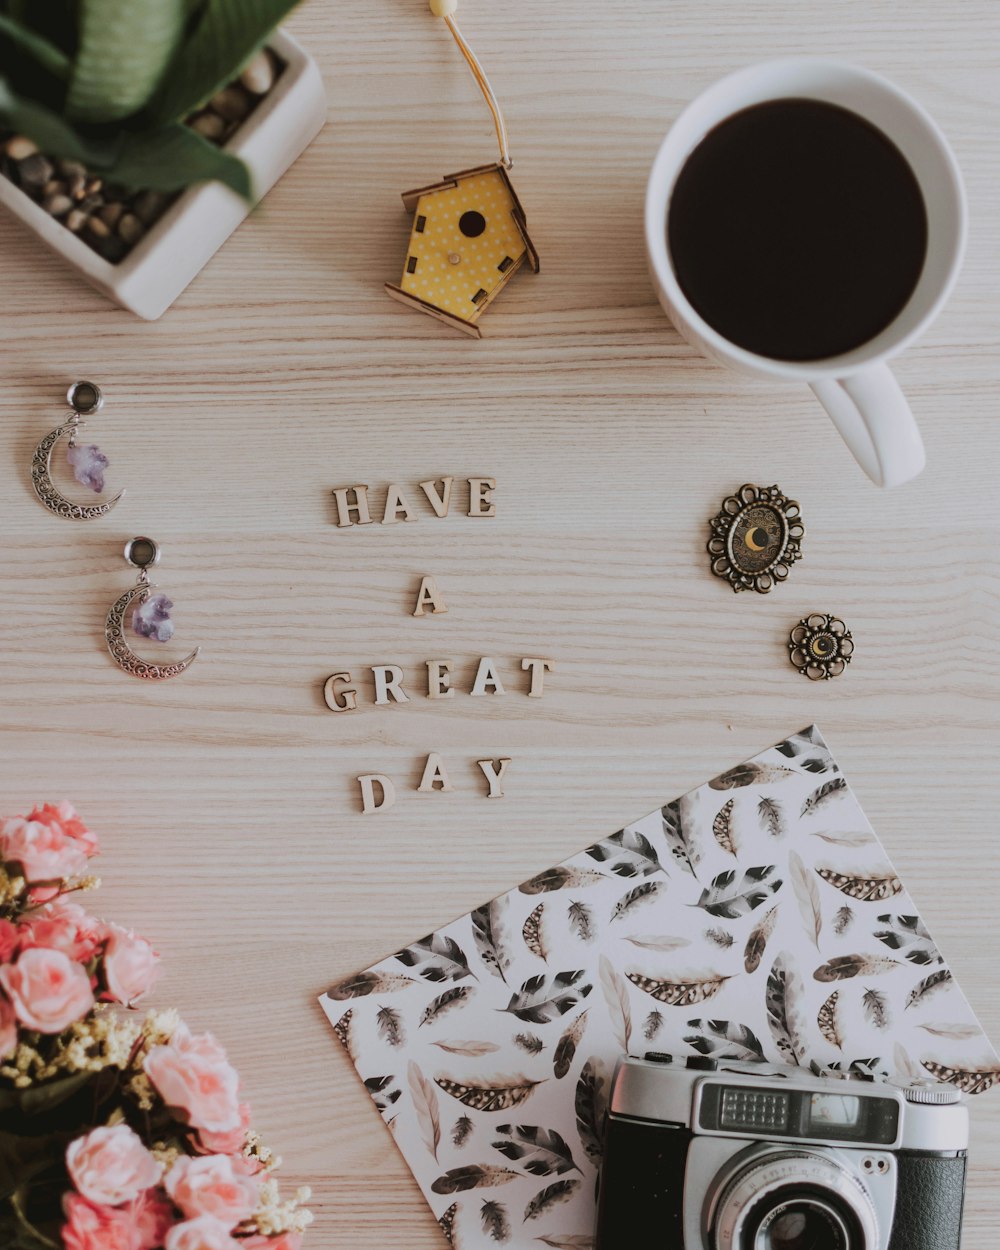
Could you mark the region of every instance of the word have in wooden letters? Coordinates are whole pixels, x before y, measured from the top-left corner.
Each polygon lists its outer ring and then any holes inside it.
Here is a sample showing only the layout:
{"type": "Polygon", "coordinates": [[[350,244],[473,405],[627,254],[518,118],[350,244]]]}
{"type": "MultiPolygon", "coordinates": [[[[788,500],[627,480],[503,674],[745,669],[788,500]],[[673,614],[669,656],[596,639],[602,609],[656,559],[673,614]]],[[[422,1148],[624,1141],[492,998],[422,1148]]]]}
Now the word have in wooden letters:
{"type": "MultiPolygon", "coordinates": [[[[356,484],[334,489],[332,493],[336,502],[338,528],[373,524],[367,484],[356,484]]],[[[493,500],[496,484],[495,479],[488,477],[468,478],[468,508],[465,515],[472,518],[488,519],[496,516],[496,506],[493,500]]],[[[385,525],[419,520],[412,490],[408,496],[397,483],[389,483],[380,523],[385,525]]],[[[437,518],[445,518],[449,514],[454,478],[446,477],[419,482],[419,487],[437,518]]]]}

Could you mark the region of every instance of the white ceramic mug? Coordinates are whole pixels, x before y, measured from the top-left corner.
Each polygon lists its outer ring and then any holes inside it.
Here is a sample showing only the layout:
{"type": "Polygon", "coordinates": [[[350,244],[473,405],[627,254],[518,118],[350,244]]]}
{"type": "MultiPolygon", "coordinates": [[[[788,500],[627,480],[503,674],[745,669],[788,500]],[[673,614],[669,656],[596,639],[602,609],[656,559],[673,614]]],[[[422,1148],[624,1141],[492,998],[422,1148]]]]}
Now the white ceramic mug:
{"type": "Polygon", "coordinates": [[[892,486],[914,478],[925,465],[922,439],[906,399],[885,362],[911,344],[930,324],[949,294],[960,268],[966,237],[966,205],[962,179],[953,154],[937,125],[914,100],[892,83],[858,66],[815,58],[795,58],[769,62],[742,69],[715,83],[685,108],[664,139],[651,170],[646,199],[645,226],[650,271],[661,303],[682,336],[706,355],[735,370],[764,377],[809,383],[864,471],[879,485],[892,486]],[[848,353],[815,361],[791,362],[760,356],[727,340],[700,316],[681,290],[667,245],[666,222],[674,183],[691,152],[713,128],[738,111],[766,101],[790,97],[815,99],[844,107],[867,119],[893,141],[910,165],[921,189],[928,218],[927,254],[914,293],[897,317],[876,336],[848,353]]]}

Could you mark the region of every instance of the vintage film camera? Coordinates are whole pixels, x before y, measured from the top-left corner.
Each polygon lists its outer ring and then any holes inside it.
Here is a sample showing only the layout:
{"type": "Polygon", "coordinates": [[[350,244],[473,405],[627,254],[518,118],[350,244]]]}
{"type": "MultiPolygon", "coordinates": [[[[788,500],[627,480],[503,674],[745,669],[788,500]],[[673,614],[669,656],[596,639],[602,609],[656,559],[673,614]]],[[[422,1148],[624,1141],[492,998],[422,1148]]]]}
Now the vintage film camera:
{"type": "Polygon", "coordinates": [[[932,1083],[904,1087],[867,1081],[817,1078],[795,1069],[662,1055],[621,1060],[614,1077],[608,1113],[597,1223],[596,1250],[894,1250],[959,1250],[968,1147],[968,1111],[958,1090],[932,1083]]]}

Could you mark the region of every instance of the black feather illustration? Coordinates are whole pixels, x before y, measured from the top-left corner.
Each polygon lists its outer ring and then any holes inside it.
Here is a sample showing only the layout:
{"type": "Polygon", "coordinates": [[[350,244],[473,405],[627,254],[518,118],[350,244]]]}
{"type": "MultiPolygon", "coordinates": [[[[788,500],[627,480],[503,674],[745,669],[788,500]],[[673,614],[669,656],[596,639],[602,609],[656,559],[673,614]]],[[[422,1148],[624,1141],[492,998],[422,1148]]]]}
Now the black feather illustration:
{"type": "Polygon", "coordinates": [[[566,888],[579,888],[597,884],[608,879],[606,875],[589,869],[566,866],[557,866],[538,874],[518,887],[521,893],[532,895],[557,891],[566,888]]]}
{"type": "Polygon", "coordinates": [[[586,1027],[589,1012],[585,1010],[566,1028],[556,1047],[553,1060],[555,1078],[561,1079],[567,1075],[569,1071],[586,1027]]]}
{"type": "Polygon", "coordinates": [[[847,790],[847,783],[843,777],[837,776],[817,788],[806,800],[800,814],[804,817],[813,813],[831,798],[847,790]]]}
{"type": "Polygon", "coordinates": [[[353,1059],[354,1055],[352,1044],[351,1028],[353,1016],[353,1009],[348,1009],[338,1020],[333,1027],[335,1034],[349,1056],[353,1059]]]}
{"type": "Polygon", "coordinates": [[[336,983],[326,992],[330,999],[338,1001],[369,996],[374,993],[387,993],[406,988],[416,983],[412,978],[373,970],[357,973],[336,983]]]}
{"type": "Polygon", "coordinates": [[[562,1016],[592,991],[592,984],[579,984],[586,974],[584,969],[560,972],[552,976],[540,975],[527,979],[512,996],[508,1005],[500,1010],[511,1013],[521,1020],[529,1023],[545,1024],[562,1016]]]}
{"type": "MultiPolygon", "coordinates": [[[[814,724],[801,732],[791,736],[775,748],[777,752],[789,759],[795,760],[801,754],[814,754],[814,748],[818,747],[820,752],[825,752],[826,748],[816,726],[814,724]]],[[[826,753],[826,767],[833,766],[832,758],[826,753]]]]}
{"type": "Polygon", "coordinates": [[[885,901],[903,892],[902,882],[893,872],[869,876],[862,876],[841,873],[835,870],[826,868],[815,868],[816,873],[826,882],[849,897],[857,901],[885,901]]]}
{"type": "Polygon", "coordinates": [[[748,761],[729,770],[707,783],[712,790],[721,791],[746,787],[755,784],[762,784],[782,780],[786,777],[794,775],[794,771],[782,765],[768,765],[753,761],[748,761]]]}
{"type": "Polygon", "coordinates": [[[584,1065],[577,1083],[575,1098],[576,1123],[582,1146],[589,1158],[596,1164],[600,1163],[603,1150],[602,1131],[607,1099],[607,1080],[600,1059],[590,1057],[584,1065]]]}
{"type": "Polygon", "coordinates": [[[510,1076],[499,1076],[490,1081],[461,1082],[444,1075],[434,1077],[435,1085],[464,1105],[478,1111],[491,1112],[503,1111],[519,1105],[529,1098],[541,1081],[531,1080],[522,1075],[510,1076]]]}
{"type": "Polygon", "coordinates": [[[653,899],[664,888],[662,882],[649,881],[633,888],[620,898],[613,910],[610,918],[612,922],[619,920],[629,913],[638,906],[653,899]]]}
{"type": "Polygon", "coordinates": [[[458,1203],[452,1203],[439,1219],[438,1222],[444,1236],[452,1250],[457,1250],[455,1238],[455,1223],[458,1210],[458,1203]]]}
{"type": "Polygon", "coordinates": [[[511,1169],[493,1165],[471,1164],[449,1170],[435,1180],[431,1186],[432,1192],[442,1195],[448,1195],[478,1188],[499,1186],[517,1179],[519,1174],[511,1169]]]}
{"type": "Polygon", "coordinates": [[[713,972],[701,973],[674,974],[672,978],[662,978],[649,977],[635,970],[628,970],[625,975],[630,982],[659,1001],[669,1006],[693,1006],[714,997],[731,977],[713,972]]]}
{"type": "Polygon", "coordinates": [[[835,915],[833,923],[834,932],[839,936],[843,936],[847,932],[854,920],[854,912],[848,905],[844,905],[839,909],[835,915]]]}
{"type": "Polygon", "coordinates": [[[760,1041],[748,1026],[736,1022],[726,1021],[697,1019],[686,1022],[688,1028],[695,1030],[693,1034],[685,1036],[683,1040],[701,1055],[744,1062],[764,1061],[765,1056],[760,1041]]]}
{"type": "Polygon", "coordinates": [[[598,863],[607,863],[614,875],[625,878],[646,877],[663,871],[655,850],[647,838],[640,832],[626,828],[591,846],[586,853],[598,863]]]}
{"type": "Polygon", "coordinates": [[[364,1083],[378,1110],[382,1113],[394,1104],[400,1097],[402,1091],[397,1088],[392,1088],[396,1079],[394,1075],[368,1077],[364,1083]]]}
{"type": "Polygon", "coordinates": [[[389,1005],[381,1005],[376,1017],[378,1033],[391,1047],[399,1047],[405,1043],[405,1033],[400,1013],[389,1005]]]}
{"type": "Polygon", "coordinates": [[[440,933],[433,933],[397,953],[395,958],[406,967],[417,968],[420,976],[433,983],[462,980],[473,975],[463,952],[455,940],[440,933]]]}
{"type": "Polygon", "coordinates": [[[528,949],[535,955],[544,961],[548,960],[544,941],[543,924],[545,905],[544,900],[534,908],[525,921],[522,927],[522,937],[528,949]]]}
{"type": "Polygon", "coordinates": [[[673,857],[679,865],[694,876],[696,858],[685,828],[680,809],[680,799],[661,808],[662,826],[664,835],[673,857]]]}
{"type": "Polygon", "coordinates": [[[834,957],[815,970],[813,974],[815,980],[825,982],[851,979],[858,976],[877,975],[883,974],[901,966],[898,961],[884,957],[861,953],[834,957]]]}
{"type": "Polygon", "coordinates": [[[484,1200],[481,1209],[481,1221],[484,1232],[495,1242],[504,1243],[509,1240],[511,1230],[505,1209],[503,1205],[493,1200],[484,1200]]]}
{"type": "Polygon", "coordinates": [[[888,1001],[885,995],[877,989],[867,988],[862,997],[862,1003],[865,1015],[869,1023],[879,1030],[886,1030],[891,1023],[891,1015],[888,1001]]]}
{"type": "Polygon", "coordinates": [[[949,969],[944,968],[926,977],[910,992],[905,1005],[907,1009],[925,1001],[940,990],[950,985],[952,981],[952,974],[949,969]]]}
{"type": "Polygon", "coordinates": [[[474,1127],[473,1122],[469,1116],[463,1114],[455,1123],[452,1130],[452,1141],[455,1146],[459,1148],[463,1147],[472,1133],[474,1127]]]}
{"type": "Polygon", "coordinates": [[[767,912],[763,918],[754,928],[748,937],[744,952],[744,961],[745,971],[749,974],[755,972],[760,965],[768,942],[774,930],[780,907],[776,905],[767,912]]]}
{"type": "Polygon", "coordinates": [[[878,922],[886,927],[873,935],[894,951],[906,949],[905,957],[909,962],[922,966],[936,963],[943,964],[943,957],[919,916],[886,914],[878,917],[878,922]]]}
{"type": "Polygon", "coordinates": [[[567,914],[571,930],[579,940],[590,943],[594,938],[595,933],[592,910],[589,905],[581,901],[573,901],[569,905],[567,914]]]}
{"type": "Polygon", "coordinates": [[[986,1092],[1000,1081],[1000,1068],[996,1067],[977,1069],[969,1069],[954,1067],[933,1061],[922,1061],[922,1065],[936,1080],[951,1083],[967,1094],[975,1096],[986,1092]]]}
{"type": "Polygon", "coordinates": [[[515,1044],[529,1054],[539,1054],[544,1048],[544,1041],[531,1033],[522,1032],[517,1034],[514,1038],[515,1044]]]}
{"type": "Polygon", "coordinates": [[[654,1041],[663,1023],[663,1015],[659,1010],[655,1009],[650,1012],[645,1021],[643,1028],[643,1036],[648,1041],[654,1041]]]}
{"type": "Polygon", "coordinates": [[[735,939],[731,933],[720,927],[715,927],[705,930],[705,937],[715,945],[723,950],[729,949],[734,945],[735,939]]]}
{"type": "Polygon", "coordinates": [[[438,1019],[443,1015],[471,997],[474,992],[474,986],[458,986],[445,992],[433,999],[421,1015],[418,1027],[428,1024],[438,1019]]]}
{"type": "Polygon", "coordinates": [[[715,840],[722,849],[735,857],[738,851],[735,834],[733,815],[736,800],[731,798],[724,805],[714,819],[712,829],[715,840]]]}
{"type": "Polygon", "coordinates": [[[502,1139],[493,1141],[492,1146],[507,1159],[532,1175],[544,1177],[580,1170],[573,1157],[569,1144],[556,1130],[530,1125],[501,1125],[495,1131],[502,1139]]]}
{"type": "Polygon", "coordinates": [[[780,837],[783,832],[783,814],[780,804],[772,798],[762,797],[758,803],[758,816],[762,829],[773,837],[780,837]]]}
{"type": "Polygon", "coordinates": [[[783,953],[776,958],[767,980],[765,1002],[769,1026],[775,1043],[787,1062],[800,1065],[806,1053],[805,1029],[802,1013],[805,997],[804,987],[795,965],[787,954],[783,953]]]}
{"type": "Polygon", "coordinates": [[[540,1216],[555,1206],[569,1199],[579,1187],[581,1182],[575,1179],[557,1181],[548,1186],[537,1194],[526,1207],[523,1220],[527,1222],[540,1216]]]}
{"type": "Polygon", "coordinates": [[[748,914],[757,908],[781,886],[782,880],[773,878],[776,865],[751,867],[739,878],[735,870],[729,870],[715,877],[708,888],[704,889],[696,905],[717,918],[735,919],[748,914]]]}
{"type": "Polygon", "coordinates": [[[834,990],[820,1007],[817,1017],[817,1025],[823,1037],[832,1045],[839,1049],[843,1048],[843,1039],[840,1029],[838,1007],[840,996],[840,990],[834,990]]]}
{"type": "Polygon", "coordinates": [[[506,938],[504,927],[506,904],[505,897],[495,899],[472,912],[471,917],[473,937],[482,962],[495,975],[505,981],[505,975],[511,964],[511,957],[506,947],[506,938]]]}

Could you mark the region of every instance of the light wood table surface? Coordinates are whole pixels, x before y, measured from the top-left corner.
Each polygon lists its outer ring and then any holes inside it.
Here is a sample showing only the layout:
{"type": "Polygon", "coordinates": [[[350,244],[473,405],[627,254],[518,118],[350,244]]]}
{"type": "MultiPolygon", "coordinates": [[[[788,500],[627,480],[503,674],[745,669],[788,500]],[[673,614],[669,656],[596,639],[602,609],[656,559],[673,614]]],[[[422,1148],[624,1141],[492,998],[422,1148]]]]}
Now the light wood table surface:
{"type": "MultiPolygon", "coordinates": [[[[316,142],[159,324],[144,324],[92,293],[9,221],[1,221],[2,329],[0,548],[0,791],[5,812],[67,795],[103,836],[101,912],[147,932],[165,959],[155,1001],[218,1033],[243,1074],[260,1129],[286,1159],[286,1183],[314,1186],[312,1250],[438,1249],[439,1232],[314,999],[327,986],[812,721],[819,723],[992,1037],[1000,1038],[997,978],[998,528],[1000,265],[1000,8],[989,0],[672,3],[668,0],[465,1],[462,22],[508,110],[519,191],[543,262],[541,275],[520,274],[486,317],[479,344],[387,300],[381,283],[399,278],[408,230],[399,191],[495,156],[488,116],[454,47],[421,0],[346,5],[310,0],[289,26],[319,58],[330,94],[330,121],[316,142]],[[738,379],[699,359],[660,314],[645,274],[640,214],[647,171],[660,138],[685,101],[725,71],[751,61],[800,52],[853,58],[895,79],[928,107],[953,142],[970,189],[972,232],[965,272],[943,317],[897,367],[925,435],[929,468],[913,485],[882,493],[865,480],[809,392],[738,379]],[[803,504],[807,556],[771,597],[735,596],[706,570],[707,519],[741,482],[778,483],[803,504]],[[92,428],[129,493],[110,518],[77,526],[46,514],[29,492],[30,450],[59,417],[66,383],[80,376],[101,382],[108,402],[92,428]],[[132,577],[120,547],[141,532],[163,543],[158,579],[176,601],[177,645],[204,647],[191,672],[160,686],[127,679],[103,650],[103,613],[132,577]],[[444,474],[497,478],[495,521],[440,520],[338,531],[329,491],[350,482],[409,483],[444,474]],[[368,678],[361,711],[336,717],[323,706],[322,683],[331,672],[397,661],[416,688],[426,658],[453,657],[461,691],[482,654],[498,658],[508,695],[373,709],[368,678]],[[815,687],[789,668],[783,645],[792,622],[810,610],[840,612],[856,633],[857,659],[841,681],[815,687]],[[400,790],[392,813],[362,817],[354,777],[388,772],[400,790]],[[414,793],[427,751],[442,751],[456,787],[452,795],[414,793]],[[445,618],[409,616],[421,575],[435,573],[451,610],[445,618]],[[526,700],[519,659],[534,654],[556,661],[543,700],[526,700]],[[476,758],[511,755],[504,800],[487,803],[476,758]]],[[[993,1250],[1000,1225],[1000,1094],[977,1102],[965,1248],[993,1250]]]]}

